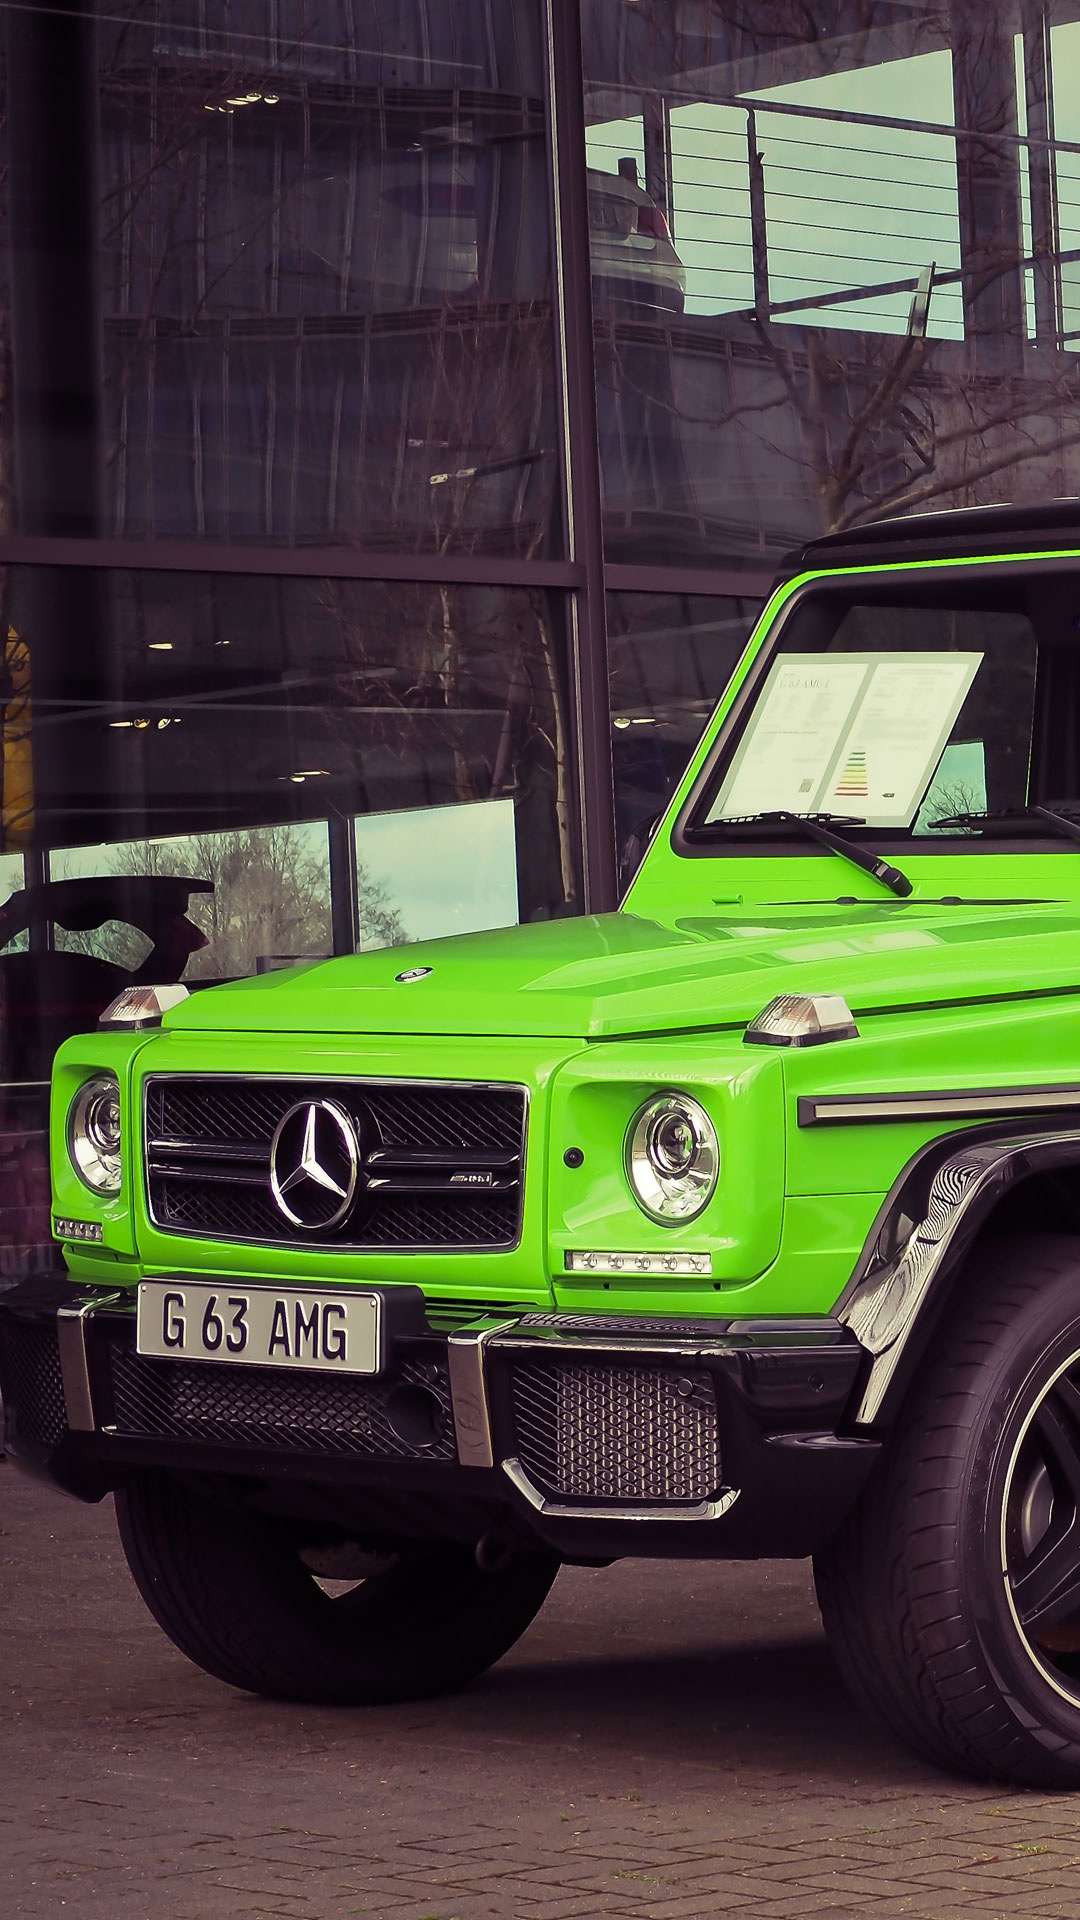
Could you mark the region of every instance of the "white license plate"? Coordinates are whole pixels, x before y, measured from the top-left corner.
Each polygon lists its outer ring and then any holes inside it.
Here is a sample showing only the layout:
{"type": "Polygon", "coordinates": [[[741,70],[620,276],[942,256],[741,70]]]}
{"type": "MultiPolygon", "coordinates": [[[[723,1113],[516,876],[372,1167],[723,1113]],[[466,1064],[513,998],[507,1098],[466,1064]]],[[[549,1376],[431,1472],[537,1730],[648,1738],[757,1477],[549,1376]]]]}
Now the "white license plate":
{"type": "Polygon", "coordinates": [[[380,1300],[377,1294],[353,1293],[334,1295],[296,1290],[250,1288],[225,1281],[213,1286],[182,1281],[144,1280],[138,1286],[136,1343],[139,1354],[168,1358],[363,1374],[378,1373],[380,1362],[380,1300]]]}

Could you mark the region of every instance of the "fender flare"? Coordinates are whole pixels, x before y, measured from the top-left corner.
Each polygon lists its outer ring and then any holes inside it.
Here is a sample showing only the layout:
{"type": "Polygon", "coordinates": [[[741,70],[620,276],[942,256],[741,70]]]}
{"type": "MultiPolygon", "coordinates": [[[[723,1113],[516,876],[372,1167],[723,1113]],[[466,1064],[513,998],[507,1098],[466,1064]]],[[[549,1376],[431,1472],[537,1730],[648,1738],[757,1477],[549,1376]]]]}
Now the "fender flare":
{"type": "Polygon", "coordinates": [[[1009,1189],[1036,1173],[1070,1165],[1080,1167],[1080,1129],[1001,1137],[962,1141],[937,1167],[916,1221],[905,1234],[900,1248],[883,1251],[906,1212],[904,1201],[925,1163],[926,1149],[904,1172],[877,1221],[863,1256],[837,1305],[834,1316],[854,1333],[870,1358],[852,1418],[857,1429],[882,1425],[897,1402],[921,1353],[951,1277],[962,1263],[975,1235],[1009,1189]]]}

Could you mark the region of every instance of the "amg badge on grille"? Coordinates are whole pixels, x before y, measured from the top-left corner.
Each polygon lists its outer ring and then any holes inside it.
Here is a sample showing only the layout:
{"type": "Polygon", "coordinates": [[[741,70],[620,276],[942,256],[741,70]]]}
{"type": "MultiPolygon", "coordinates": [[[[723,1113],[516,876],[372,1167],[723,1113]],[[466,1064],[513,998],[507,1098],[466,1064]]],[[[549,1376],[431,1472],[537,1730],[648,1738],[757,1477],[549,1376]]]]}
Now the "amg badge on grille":
{"type": "Polygon", "coordinates": [[[489,1188],[495,1185],[495,1174],[490,1171],[468,1171],[451,1173],[449,1185],[489,1188]]]}

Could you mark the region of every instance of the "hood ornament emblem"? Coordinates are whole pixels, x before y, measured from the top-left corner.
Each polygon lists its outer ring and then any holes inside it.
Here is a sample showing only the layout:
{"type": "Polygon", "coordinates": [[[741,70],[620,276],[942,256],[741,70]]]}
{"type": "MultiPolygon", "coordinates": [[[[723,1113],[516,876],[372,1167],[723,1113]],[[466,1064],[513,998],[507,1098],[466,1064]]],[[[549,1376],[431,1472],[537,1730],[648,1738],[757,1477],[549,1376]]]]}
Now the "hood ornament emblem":
{"type": "Polygon", "coordinates": [[[351,1116],[336,1102],[324,1098],[294,1103],[283,1116],[274,1133],[270,1151],[270,1186],[276,1206],[291,1224],[307,1232],[329,1232],[346,1218],[355,1198],[359,1175],[359,1143],[351,1116]]]}
{"type": "Polygon", "coordinates": [[[431,967],[418,967],[405,970],[395,976],[396,983],[412,983],[428,976],[434,971],[431,967]]]}

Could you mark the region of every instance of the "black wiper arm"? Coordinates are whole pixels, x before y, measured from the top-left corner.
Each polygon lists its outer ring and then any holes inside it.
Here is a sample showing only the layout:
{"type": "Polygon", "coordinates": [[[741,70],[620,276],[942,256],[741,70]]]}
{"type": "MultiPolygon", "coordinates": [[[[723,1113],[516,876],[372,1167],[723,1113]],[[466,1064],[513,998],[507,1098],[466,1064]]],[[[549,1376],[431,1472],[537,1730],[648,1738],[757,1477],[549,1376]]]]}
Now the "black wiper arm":
{"type": "Polygon", "coordinates": [[[1033,803],[1030,810],[1034,814],[1055,823],[1068,837],[1080,842],[1080,825],[1065,814],[1057,810],[1038,803],[1033,803]]]}
{"type": "Polygon", "coordinates": [[[706,831],[710,833],[730,826],[774,823],[792,826],[880,882],[898,897],[905,898],[912,894],[912,884],[901,871],[844,836],[830,830],[831,825],[842,818],[846,824],[857,825],[864,823],[845,816],[796,814],[785,809],[748,816],[714,820],[708,823],[706,831]]]}
{"type": "Polygon", "coordinates": [[[931,830],[938,831],[1000,825],[1013,826],[1023,824],[1035,825],[1039,820],[1045,820],[1053,824],[1067,837],[1080,843],[1080,822],[1057,810],[1039,803],[1033,803],[1027,807],[996,811],[958,813],[929,823],[931,830]]]}

